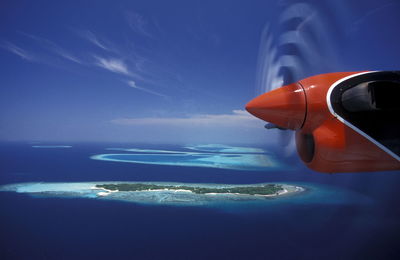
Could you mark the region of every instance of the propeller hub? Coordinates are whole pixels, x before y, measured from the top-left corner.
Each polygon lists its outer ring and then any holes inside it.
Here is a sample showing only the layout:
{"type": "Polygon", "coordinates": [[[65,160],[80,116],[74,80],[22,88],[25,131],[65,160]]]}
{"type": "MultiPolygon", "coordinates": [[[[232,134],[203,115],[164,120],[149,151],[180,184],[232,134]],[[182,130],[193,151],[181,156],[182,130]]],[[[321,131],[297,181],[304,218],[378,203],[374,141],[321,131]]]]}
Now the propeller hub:
{"type": "Polygon", "coordinates": [[[299,83],[293,83],[260,95],[249,102],[246,106],[246,110],[253,115],[263,120],[276,125],[282,128],[294,130],[300,129],[305,121],[306,113],[306,98],[304,90],[299,83]]]}

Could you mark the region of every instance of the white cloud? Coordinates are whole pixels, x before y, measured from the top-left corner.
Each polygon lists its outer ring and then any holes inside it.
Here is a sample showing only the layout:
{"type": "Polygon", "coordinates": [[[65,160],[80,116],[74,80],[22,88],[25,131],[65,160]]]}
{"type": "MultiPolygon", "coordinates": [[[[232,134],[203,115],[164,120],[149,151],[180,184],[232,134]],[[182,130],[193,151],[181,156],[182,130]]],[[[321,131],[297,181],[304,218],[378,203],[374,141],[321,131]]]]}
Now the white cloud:
{"type": "Polygon", "coordinates": [[[57,54],[66,59],[74,62],[80,64],[82,64],[82,61],[74,56],[65,51],[61,49],[56,49],[58,50],[54,50],[57,54]]]}
{"type": "Polygon", "coordinates": [[[165,126],[182,127],[209,127],[207,126],[216,127],[236,127],[247,128],[260,127],[260,120],[250,115],[247,111],[241,110],[234,110],[229,114],[204,114],[194,115],[187,117],[183,118],[177,117],[165,117],[129,118],[120,118],[110,121],[115,124],[122,125],[149,125],[165,127],[165,126]]]}
{"type": "MultiPolygon", "coordinates": [[[[358,29],[355,27],[359,26],[366,21],[373,19],[370,17],[377,14],[375,13],[378,13],[390,7],[390,9],[393,5],[397,5],[400,4],[396,1],[393,1],[386,4],[381,5],[376,8],[372,9],[367,12],[360,18],[354,22],[353,23],[353,28],[351,29],[358,29]]],[[[393,10],[397,10],[399,9],[395,9],[393,10]]]]}
{"type": "Polygon", "coordinates": [[[100,48],[104,50],[110,50],[107,46],[98,39],[94,33],[88,30],[78,33],[81,35],[81,36],[93,44],[100,48]]]}
{"type": "Polygon", "coordinates": [[[5,42],[0,45],[0,47],[1,47],[24,59],[33,62],[31,61],[35,61],[35,59],[34,55],[23,49],[9,42],[5,42]]]}
{"type": "Polygon", "coordinates": [[[148,30],[148,23],[140,14],[130,11],[129,11],[125,13],[125,17],[131,29],[135,32],[143,35],[149,37],[153,37],[151,33],[148,30]]]}
{"type": "Polygon", "coordinates": [[[131,74],[127,66],[123,60],[122,59],[112,58],[105,58],[97,56],[95,56],[93,57],[97,60],[96,61],[95,65],[110,71],[116,73],[127,75],[131,75],[131,74]]]}
{"type": "Polygon", "coordinates": [[[145,92],[150,94],[166,98],[168,97],[165,95],[152,90],[147,89],[142,87],[137,86],[135,82],[131,80],[127,82],[129,86],[135,89],[137,89],[145,92]]]}
{"type": "Polygon", "coordinates": [[[67,51],[65,50],[55,43],[47,39],[30,34],[23,32],[18,32],[21,34],[32,39],[40,44],[41,47],[44,47],[48,49],[54,53],[70,61],[80,64],[82,64],[82,61],[67,51]]]}

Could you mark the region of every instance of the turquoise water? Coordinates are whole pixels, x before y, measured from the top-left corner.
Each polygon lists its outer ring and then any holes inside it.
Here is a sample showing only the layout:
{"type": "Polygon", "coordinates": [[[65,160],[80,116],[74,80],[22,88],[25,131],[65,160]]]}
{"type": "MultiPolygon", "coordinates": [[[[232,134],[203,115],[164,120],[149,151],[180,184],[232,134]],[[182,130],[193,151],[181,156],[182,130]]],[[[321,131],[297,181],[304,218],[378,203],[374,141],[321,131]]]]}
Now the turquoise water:
{"type": "Polygon", "coordinates": [[[187,154],[187,152],[178,151],[166,150],[148,149],[130,148],[108,148],[105,150],[116,151],[134,152],[137,153],[166,153],[170,154],[172,153],[183,154],[187,154]]]}
{"type": "Polygon", "coordinates": [[[33,145],[32,148],[50,148],[48,149],[57,148],[70,148],[73,146],[65,145],[33,145]]]}
{"type": "MultiPolygon", "coordinates": [[[[0,192],[0,259],[53,259],[66,254],[68,259],[101,259],[108,258],[161,259],[171,257],[192,259],[194,251],[198,259],[209,259],[215,256],[215,249],[227,258],[254,259],[392,259],[388,255],[397,256],[397,237],[400,229],[398,204],[400,175],[395,172],[326,175],[309,171],[295,158],[291,159],[291,170],[287,170],[286,165],[268,152],[269,147],[263,147],[264,153],[240,153],[202,152],[176,146],[155,145],[151,146],[111,144],[74,144],[71,149],[32,149],[30,144],[3,144],[0,148],[0,162],[1,167],[0,184],[5,192],[0,192]],[[272,198],[215,196],[195,196],[187,192],[156,191],[131,193],[118,192],[105,196],[98,195],[102,190],[92,190],[95,183],[130,182],[172,184],[180,183],[200,185],[244,185],[266,183],[278,183],[305,187],[305,192],[272,198]],[[226,160],[229,167],[237,167],[229,159],[243,160],[243,155],[265,156],[279,162],[280,166],[269,170],[255,170],[215,168],[210,165],[226,160]],[[94,155],[113,153],[107,147],[115,147],[148,150],[148,153],[121,150],[120,154],[141,156],[141,160],[152,160],[178,163],[169,165],[97,160],[89,159],[94,155]],[[209,158],[203,167],[180,166],[188,158],[195,160],[209,158]],[[153,257],[150,252],[157,251],[157,255],[153,257]],[[167,152],[156,154],[155,150],[167,152]],[[173,154],[169,151],[182,152],[173,154]]],[[[250,157],[249,166],[254,167],[254,157],[250,157]]]]}
{"type": "Polygon", "coordinates": [[[189,152],[170,150],[127,148],[109,148],[106,150],[117,150],[131,153],[117,154],[113,153],[109,154],[101,154],[90,157],[95,160],[100,160],[118,162],[160,165],[178,166],[199,167],[204,167],[224,169],[235,170],[264,171],[272,170],[285,167],[290,168],[280,163],[273,155],[265,153],[264,149],[247,147],[238,147],[223,145],[212,145],[185,146],[186,149],[196,150],[196,152],[189,152]]]}
{"type": "Polygon", "coordinates": [[[226,145],[216,144],[207,144],[203,145],[191,145],[185,146],[185,148],[198,151],[207,152],[211,152],[230,153],[266,153],[265,149],[250,147],[239,147],[226,145]]]}
{"type": "Polygon", "coordinates": [[[205,167],[236,170],[245,170],[258,171],[275,169],[281,167],[281,165],[273,159],[265,155],[245,154],[200,154],[187,153],[183,154],[106,154],[101,154],[90,157],[95,160],[99,160],[120,162],[161,165],[180,166],[201,167],[205,167]]]}

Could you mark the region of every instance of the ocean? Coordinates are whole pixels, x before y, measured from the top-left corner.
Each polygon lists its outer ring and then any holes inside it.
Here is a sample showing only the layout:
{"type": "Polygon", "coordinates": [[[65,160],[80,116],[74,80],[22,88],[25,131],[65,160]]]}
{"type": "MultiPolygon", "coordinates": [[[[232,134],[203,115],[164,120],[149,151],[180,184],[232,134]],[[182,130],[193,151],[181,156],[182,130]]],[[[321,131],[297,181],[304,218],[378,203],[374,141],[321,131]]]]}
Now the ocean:
{"type": "Polygon", "coordinates": [[[26,143],[1,143],[0,148],[0,185],[27,182],[90,182],[113,181],[205,183],[227,184],[286,183],[299,185],[307,188],[303,194],[273,199],[260,203],[234,203],[194,206],[134,203],[125,201],[56,196],[33,196],[24,193],[0,192],[0,259],[209,259],[399,259],[400,210],[398,200],[400,193],[400,172],[361,173],[353,174],[320,174],[307,169],[295,155],[284,160],[273,155],[276,148],[256,146],[267,151],[279,162],[279,166],[268,170],[231,169],[214,167],[194,167],[177,165],[165,165],[96,160],[90,157],[101,154],[116,153],[106,148],[121,148],[151,149],[163,151],[188,151],[179,145],[111,144],[61,143],[62,147],[31,147],[37,145],[26,143]]]}

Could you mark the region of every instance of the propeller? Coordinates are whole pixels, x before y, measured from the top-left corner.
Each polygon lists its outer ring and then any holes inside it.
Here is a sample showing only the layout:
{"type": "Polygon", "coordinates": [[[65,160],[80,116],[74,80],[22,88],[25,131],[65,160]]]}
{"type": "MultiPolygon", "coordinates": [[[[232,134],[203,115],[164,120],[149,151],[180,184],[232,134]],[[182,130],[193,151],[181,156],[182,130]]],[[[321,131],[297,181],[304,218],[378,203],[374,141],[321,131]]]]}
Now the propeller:
{"type": "MultiPolygon", "coordinates": [[[[283,7],[283,11],[278,20],[278,24],[274,27],[270,24],[266,25],[262,33],[258,59],[257,78],[257,89],[258,95],[298,81],[311,75],[329,71],[329,62],[337,63],[333,54],[333,46],[330,34],[334,19],[330,18],[322,17],[316,6],[309,3],[301,2],[286,4],[283,7]]],[[[270,131],[279,131],[279,142],[283,149],[283,155],[288,156],[293,154],[296,146],[295,144],[294,131],[284,129],[268,122],[264,127],[270,131]]]]}

